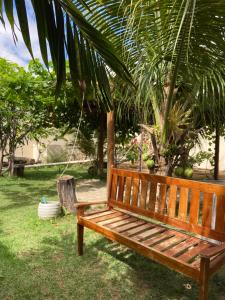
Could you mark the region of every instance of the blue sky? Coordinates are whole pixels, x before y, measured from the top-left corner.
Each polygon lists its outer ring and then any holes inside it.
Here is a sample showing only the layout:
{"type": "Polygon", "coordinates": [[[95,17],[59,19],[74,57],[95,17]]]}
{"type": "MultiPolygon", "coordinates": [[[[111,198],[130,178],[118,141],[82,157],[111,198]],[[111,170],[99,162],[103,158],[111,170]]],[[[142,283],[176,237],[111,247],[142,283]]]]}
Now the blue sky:
{"type": "MultiPolygon", "coordinates": [[[[6,23],[5,29],[1,22],[0,25],[0,56],[18,64],[18,65],[26,67],[31,57],[28,51],[27,50],[22,38],[20,31],[16,28],[16,33],[18,40],[16,44],[14,42],[12,36],[12,32],[9,24],[6,18],[5,17],[6,23]]],[[[41,55],[40,52],[38,39],[34,14],[31,7],[27,5],[28,14],[30,27],[30,31],[33,53],[34,53],[34,57],[37,58],[41,59],[41,55]]]]}

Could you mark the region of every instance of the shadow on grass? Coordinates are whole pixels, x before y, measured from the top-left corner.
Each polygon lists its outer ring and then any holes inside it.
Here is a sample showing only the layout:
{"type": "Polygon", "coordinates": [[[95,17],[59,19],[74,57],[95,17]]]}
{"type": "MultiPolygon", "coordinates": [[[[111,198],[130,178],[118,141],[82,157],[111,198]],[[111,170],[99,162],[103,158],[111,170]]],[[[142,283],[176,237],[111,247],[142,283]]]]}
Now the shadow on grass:
{"type": "MultiPolygon", "coordinates": [[[[43,239],[39,249],[19,254],[19,257],[12,255],[7,247],[0,242],[0,299],[80,299],[85,300],[94,299],[127,299],[131,300],[142,299],[151,299],[156,300],[165,299],[198,299],[198,287],[191,280],[156,263],[130,250],[115,243],[111,243],[95,234],[88,232],[87,235],[85,251],[83,256],[79,257],[76,252],[76,238],[73,233],[67,233],[57,237],[51,236],[43,239]],[[187,290],[184,285],[188,283],[192,285],[192,289],[187,290]]],[[[216,300],[223,299],[224,291],[224,276],[220,273],[213,281],[213,285],[209,299],[216,300]]]]}

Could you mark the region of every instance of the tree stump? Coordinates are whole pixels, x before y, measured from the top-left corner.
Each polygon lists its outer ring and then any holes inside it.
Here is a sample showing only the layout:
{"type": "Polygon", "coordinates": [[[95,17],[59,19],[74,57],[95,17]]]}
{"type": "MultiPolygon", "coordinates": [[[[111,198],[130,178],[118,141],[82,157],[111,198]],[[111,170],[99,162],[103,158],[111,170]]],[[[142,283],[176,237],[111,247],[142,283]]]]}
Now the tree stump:
{"type": "Polygon", "coordinates": [[[74,205],[77,201],[75,190],[75,181],[74,177],[67,175],[64,176],[58,179],[57,184],[57,188],[58,194],[60,201],[62,207],[65,208],[66,212],[69,213],[75,213],[76,211],[74,205]]]}
{"type": "Polygon", "coordinates": [[[24,164],[17,164],[19,165],[14,165],[13,172],[13,176],[22,177],[24,176],[24,164]]]}

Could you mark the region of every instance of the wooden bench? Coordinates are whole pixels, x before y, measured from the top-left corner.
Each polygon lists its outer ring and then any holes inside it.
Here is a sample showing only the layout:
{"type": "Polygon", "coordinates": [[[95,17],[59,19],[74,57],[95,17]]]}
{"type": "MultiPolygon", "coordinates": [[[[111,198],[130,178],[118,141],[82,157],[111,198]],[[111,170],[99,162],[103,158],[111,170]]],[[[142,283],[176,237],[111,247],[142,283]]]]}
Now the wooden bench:
{"type": "Polygon", "coordinates": [[[102,234],[109,239],[122,244],[153,260],[196,280],[200,286],[200,299],[207,299],[209,278],[225,263],[225,234],[224,230],[225,204],[225,186],[169,177],[151,175],[144,173],[112,168],[110,178],[110,187],[106,209],[85,214],[85,206],[92,204],[97,204],[102,202],[77,203],[77,219],[78,251],[79,255],[83,255],[83,238],[84,226],[102,234]],[[155,220],[161,222],[156,224],[155,220]]]}

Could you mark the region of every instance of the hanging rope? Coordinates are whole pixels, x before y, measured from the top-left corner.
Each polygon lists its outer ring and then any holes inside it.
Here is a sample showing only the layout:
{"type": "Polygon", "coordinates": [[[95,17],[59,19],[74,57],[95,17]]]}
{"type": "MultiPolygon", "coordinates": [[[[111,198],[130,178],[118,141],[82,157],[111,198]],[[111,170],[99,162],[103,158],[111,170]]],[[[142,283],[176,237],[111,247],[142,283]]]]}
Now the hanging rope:
{"type": "Polygon", "coordinates": [[[62,177],[68,168],[69,165],[72,160],[73,155],[74,155],[76,143],[77,143],[78,136],[80,129],[81,124],[83,115],[83,111],[84,101],[85,93],[83,92],[82,98],[82,102],[81,111],[78,123],[77,131],[76,132],[74,141],[71,153],[66,165],[60,176],[60,178],[62,177]]]}

